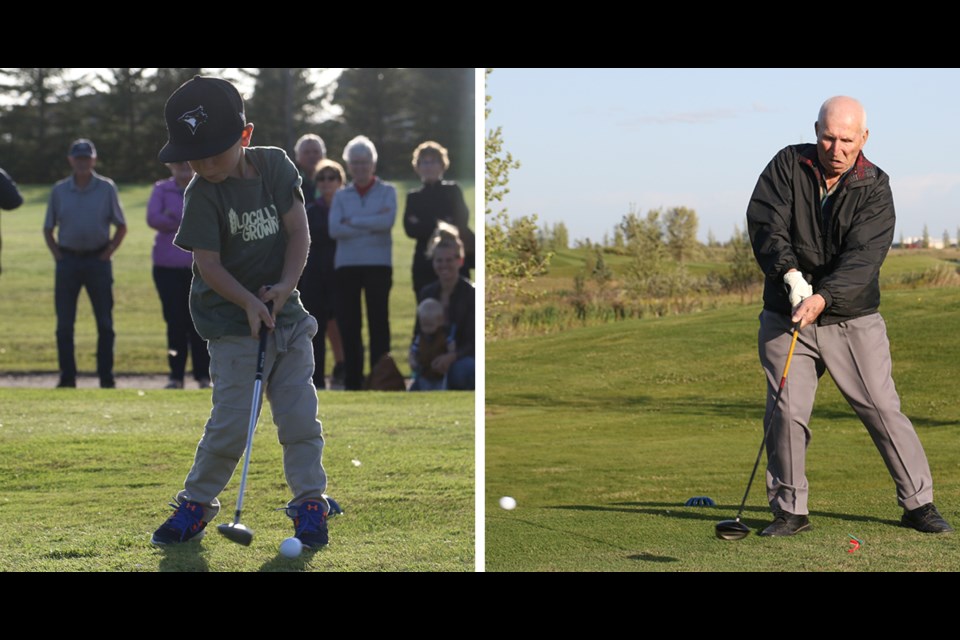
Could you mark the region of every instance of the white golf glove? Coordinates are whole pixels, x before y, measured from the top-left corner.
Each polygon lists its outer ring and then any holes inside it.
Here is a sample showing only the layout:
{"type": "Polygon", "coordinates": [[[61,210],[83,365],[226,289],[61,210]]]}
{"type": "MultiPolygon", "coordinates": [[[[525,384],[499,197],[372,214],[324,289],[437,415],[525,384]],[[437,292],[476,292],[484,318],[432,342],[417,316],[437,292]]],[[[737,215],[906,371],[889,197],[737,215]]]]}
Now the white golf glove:
{"type": "Polygon", "coordinates": [[[791,307],[795,307],[802,301],[813,294],[812,286],[804,279],[803,274],[799,271],[792,271],[785,274],[783,278],[785,284],[788,290],[788,295],[791,307]]]}

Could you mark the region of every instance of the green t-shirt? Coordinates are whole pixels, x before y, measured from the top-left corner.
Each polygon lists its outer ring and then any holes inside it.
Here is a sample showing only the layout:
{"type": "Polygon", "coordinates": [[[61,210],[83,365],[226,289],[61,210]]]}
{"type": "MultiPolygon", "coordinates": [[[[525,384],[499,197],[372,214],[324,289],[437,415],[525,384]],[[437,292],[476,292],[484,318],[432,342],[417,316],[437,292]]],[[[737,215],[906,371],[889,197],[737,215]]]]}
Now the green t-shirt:
{"type": "MultiPolygon", "coordinates": [[[[222,266],[244,287],[256,294],[260,287],[278,282],[282,275],[287,243],[281,219],[294,204],[295,200],[303,201],[300,174],[282,149],[271,147],[250,147],[245,150],[246,158],[260,174],[256,177],[245,179],[229,177],[221,183],[212,183],[196,176],[185,191],[183,218],[174,243],[187,251],[198,249],[219,252],[222,266]]],[[[216,293],[203,279],[194,260],[190,302],[191,314],[198,333],[205,339],[249,335],[250,330],[244,310],[216,293]]],[[[295,288],[278,317],[278,323],[283,325],[297,323],[308,315],[300,301],[299,293],[295,288]]]]}

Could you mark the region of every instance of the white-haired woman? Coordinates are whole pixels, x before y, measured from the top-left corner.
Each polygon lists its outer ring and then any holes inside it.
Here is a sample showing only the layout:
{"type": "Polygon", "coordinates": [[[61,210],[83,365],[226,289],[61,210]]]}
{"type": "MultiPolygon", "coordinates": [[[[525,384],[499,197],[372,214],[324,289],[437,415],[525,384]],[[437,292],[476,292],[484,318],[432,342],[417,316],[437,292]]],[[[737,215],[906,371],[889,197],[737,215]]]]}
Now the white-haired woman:
{"type": "Polygon", "coordinates": [[[392,228],[396,217],[397,201],[395,188],[376,177],[377,151],[372,141],[361,135],[349,141],[342,155],[353,182],[337,193],[331,206],[329,221],[330,236],[337,241],[335,260],[336,280],[336,297],[335,312],[344,348],[345,366],[345,389],[358,390],[363,387],[363,355],[361,294],[365,298],[370,342],[370,367],[371,371],[379,359],[390,351],[389,294],[392,284],[392,228]]]}

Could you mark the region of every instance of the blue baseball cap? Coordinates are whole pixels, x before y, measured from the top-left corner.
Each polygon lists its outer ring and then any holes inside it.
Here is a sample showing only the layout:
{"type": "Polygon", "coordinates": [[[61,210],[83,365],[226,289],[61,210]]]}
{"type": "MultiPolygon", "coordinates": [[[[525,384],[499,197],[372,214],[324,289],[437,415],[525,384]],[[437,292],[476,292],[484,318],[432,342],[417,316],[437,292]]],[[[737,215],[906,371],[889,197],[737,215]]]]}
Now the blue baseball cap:
{"type": "Polygon", "coordinates": [[[97,155],[96,149],[93,143],[88,139],[82,138],[74,141],[71,146],[68,155],[70,157],[96,157],[97,155]]]}

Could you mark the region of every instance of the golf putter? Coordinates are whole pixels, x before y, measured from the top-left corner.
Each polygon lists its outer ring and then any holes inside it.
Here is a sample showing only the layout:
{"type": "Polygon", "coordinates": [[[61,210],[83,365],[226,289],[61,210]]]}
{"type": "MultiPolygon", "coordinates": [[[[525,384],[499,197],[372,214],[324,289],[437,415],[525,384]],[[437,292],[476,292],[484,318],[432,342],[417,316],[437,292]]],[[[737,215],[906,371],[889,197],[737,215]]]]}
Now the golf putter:
{"type": "MultiPolygon", "coordinates": [[[[240,523],[241,514],[251,455],[253,439],[262,398],[262,388],[263,374],[265,363],[268,328],[264,322],[260,328],[256,375],[255,379],[242,473],[235,515],[233,522],[218,525],[216,530],[230,540],[248,547],[252,541],[254,533],[251,529],[240,523]]],[[[268,312],[272,312],[272,300],[266,303],[268,312]]]]}
{"type": "Polygon", "coordinates": [[[775,399],[774,406],[764,427],[764,433],[753,469],[737,515],[734,520],[725,520],[716,524],[715,531],[718,538],[725,540],[739,540],[747,536],[750,532],[750,528],[741,522],[741,519],[750,490],[764,449],[767,436],[774,414],[777,409],[782,392],[784,388],[791,361],[800,331],[800,321],[792,327],[792,339],[775,399]]]}

